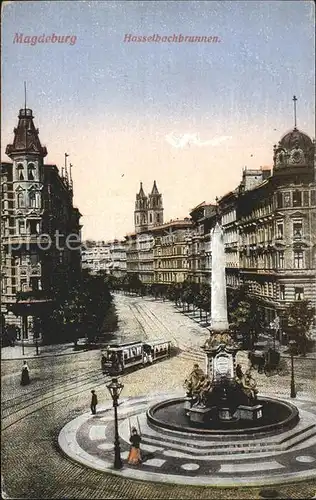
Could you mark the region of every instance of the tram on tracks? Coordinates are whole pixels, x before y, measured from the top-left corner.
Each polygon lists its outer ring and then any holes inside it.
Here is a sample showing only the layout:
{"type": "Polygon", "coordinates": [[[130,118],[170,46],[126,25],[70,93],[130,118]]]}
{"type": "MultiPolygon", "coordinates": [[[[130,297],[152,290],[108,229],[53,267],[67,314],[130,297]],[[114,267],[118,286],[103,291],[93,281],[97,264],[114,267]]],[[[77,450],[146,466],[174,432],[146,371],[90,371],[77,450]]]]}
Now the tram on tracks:
{"type": "Polygon", "coordinates": [[[141,367],[154,363],[162,359],[170,357],[171,347],[171,341],[161,340],[157,340],[153,341],[143,342],[138,341],[119,343],[111,343],[101,349],[101,366],[103,374],[107,374],[111,375],[116,374],[123,374],[127,369],[141,367]]]}

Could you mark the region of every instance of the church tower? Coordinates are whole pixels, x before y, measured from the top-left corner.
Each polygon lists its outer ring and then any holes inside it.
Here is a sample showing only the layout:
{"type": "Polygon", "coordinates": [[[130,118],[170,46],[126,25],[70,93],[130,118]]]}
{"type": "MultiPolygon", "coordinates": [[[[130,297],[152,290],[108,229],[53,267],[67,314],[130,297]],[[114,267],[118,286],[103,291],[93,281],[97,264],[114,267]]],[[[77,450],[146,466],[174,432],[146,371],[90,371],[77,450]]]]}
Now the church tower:
{"type": "Polygon", "coordinates": [[[163,207],[162,196],[159,192],[155,180],[153,186],[151,193],[150,192],[148,199],[148,229],[152,228],[155,226],[163,224],[163,207]]]}
{"type": "Polygon", "coordinates": [[[135,233],[139,233],[147,230],[148,226],[148,199],[144,192],[142,182],[140,184],[140,190],[136,197],[134,216],[135,233]]]}

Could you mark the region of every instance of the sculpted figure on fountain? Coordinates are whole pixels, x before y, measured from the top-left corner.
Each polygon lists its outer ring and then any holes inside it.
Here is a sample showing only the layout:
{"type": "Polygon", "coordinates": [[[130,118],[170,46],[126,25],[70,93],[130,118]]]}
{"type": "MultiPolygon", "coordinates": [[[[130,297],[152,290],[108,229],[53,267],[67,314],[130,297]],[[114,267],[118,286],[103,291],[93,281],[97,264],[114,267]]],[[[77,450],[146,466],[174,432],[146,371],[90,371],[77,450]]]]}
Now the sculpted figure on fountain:
{"type": "Polygon", "coordinates": [[[205,375],[203,371],[199,366],[198,364],[194,364],[193,369],[188,377],[185,381],[184,385],[186,389],[188,398],[189,397],[197,397],[198,393],[198,389],[200,385],[200,383],[202,379],[205,375]]]}

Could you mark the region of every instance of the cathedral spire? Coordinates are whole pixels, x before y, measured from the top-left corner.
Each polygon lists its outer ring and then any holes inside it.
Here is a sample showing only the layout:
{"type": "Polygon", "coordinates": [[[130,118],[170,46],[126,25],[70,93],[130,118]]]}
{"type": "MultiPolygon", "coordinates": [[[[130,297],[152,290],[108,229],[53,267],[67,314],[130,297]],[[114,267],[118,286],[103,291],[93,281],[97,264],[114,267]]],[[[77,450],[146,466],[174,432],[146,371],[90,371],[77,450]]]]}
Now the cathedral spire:
{"type": "Polygon", "coordinates": [[[146,198],[146,196],[143,189],[143,185],[141,181],[140,183],[140,190],[137,196],[139,197],[137,198],[146,198]]]}
{"type": "Polygon", "coordinates": [[[159,193],[156,183],[155,179],[154,181],[153,188],[152,187],[151,195],[159,195],[159,193]]]}

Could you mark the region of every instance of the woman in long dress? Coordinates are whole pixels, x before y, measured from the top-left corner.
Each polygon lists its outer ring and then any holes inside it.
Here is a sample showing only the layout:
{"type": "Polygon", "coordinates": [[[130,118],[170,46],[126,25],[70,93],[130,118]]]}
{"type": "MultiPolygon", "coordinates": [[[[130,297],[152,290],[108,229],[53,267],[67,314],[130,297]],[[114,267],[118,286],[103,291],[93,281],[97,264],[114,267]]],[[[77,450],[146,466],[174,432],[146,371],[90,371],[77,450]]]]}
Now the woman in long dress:
{"type": "Polygon", "coordinates": [[[21,380],[21,385],[28,385],[30,382],[29,371],[28,366],[26,361],[24,361],[22,369],[21,380]]]}
{"type": "Polygon", "coordinates": [[[141,463],[141,459],[140,448],[141,437],[137,431],[137,430],[134,426],[131,431],[130,441],[131,445],[130,450],[128,457],[128,463],[134,465],[141,463]]]}

